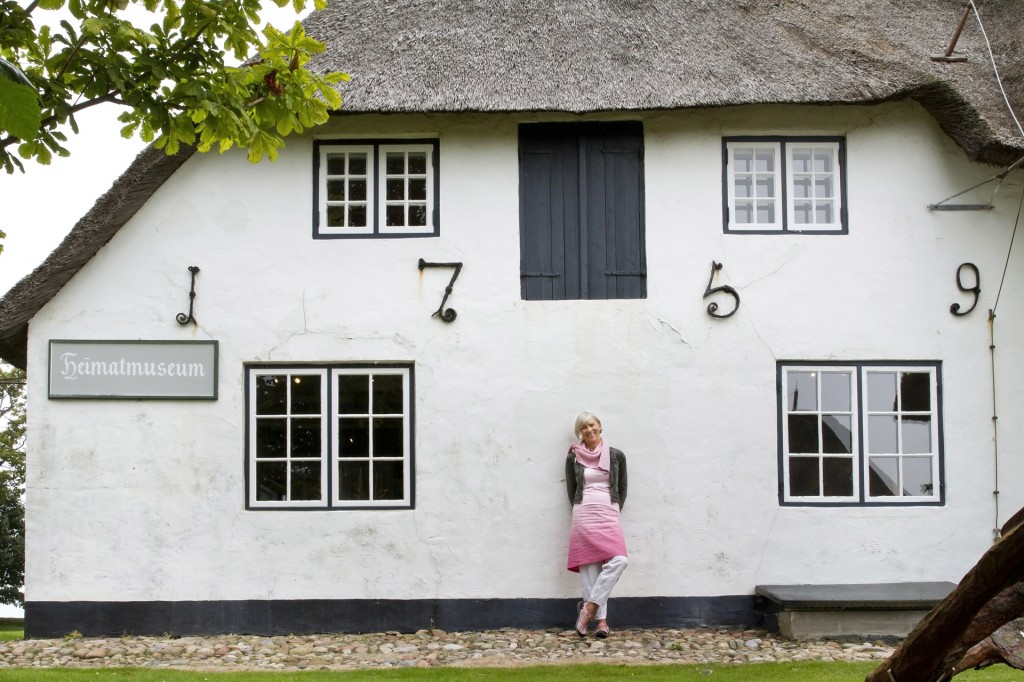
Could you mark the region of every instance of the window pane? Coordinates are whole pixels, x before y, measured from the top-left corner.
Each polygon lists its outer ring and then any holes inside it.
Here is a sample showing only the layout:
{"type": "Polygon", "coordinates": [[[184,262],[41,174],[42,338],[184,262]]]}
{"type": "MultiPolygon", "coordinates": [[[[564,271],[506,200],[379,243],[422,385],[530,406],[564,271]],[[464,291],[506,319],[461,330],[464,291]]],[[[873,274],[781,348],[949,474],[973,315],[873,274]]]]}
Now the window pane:
{"type": "Polygon", "coordinates": [[[291,387],[291,414],[320,414],[321,376],[293,376],[291,387]]]}
{"type": "Polygon", "coordinates": [[[823,492],[825,496],[842,496],[847,497],[853,495],[853,460],[849,458],[837,458],[825,457],[823,461],[823,492]]]}
{"type": "Polygon", "coordinates": [[[738,224],[749,224],[753,223],[754,217],[753,206],[752,202],[736,203],[735,214],[736,212],[735,221],[738,224]]]}
{"type": "Polygon", "coordinates": [[[775,222],[775,208],[773,202],[759,202],[757,206],[757,222],[761,224],[771,224],[775,222]]]}
{"type": "Polygon", "coordinates": [[[928,457],[906,457],[903,461],[903,494],[911,496],[929,496],[933,494],[934,489],[932,475],[932,459],[928,457]]]}
{"type": "Polygon", "coordinates": [[[829,411],[851,411],[851,393],[850,386],[851,376],[849,372],[822,372],[820,376],[821,380],[822,402],[822,409],[829,411]]]}
{"type": "Polygon", "coordinates": [[[374,418],[373,423],[373,457],[400,457],[404,455],[403,436],[403,418],[374,418]]]}
{"type": "Polygon", "coordinates": [[[373,384],[373,414],[403,414],[403,377],[399,375],[376,375],[372,378],[373,384]]]}
{"type": "Polygon", "coordinates": [[[412,152],[408,154],[408,174],[425,174],[427,169],[426,166],[426,152],[412,152]]]}
{"type": "Polygon", "coordinates": [[[756,162],[755,167],[757,172],[774,172],[775,168],[775,153],[774,149],[758,149],[756,152],[756,162]]]}
{"type": "Polygon", "coordinates": [[[796,224],[812,224],[812,203],[807,201],[794,202],[794,206],[793,210],[794,220],[796,224]]]}
{"type": "Polygon", "coordinates": [[[285,500],[287,489],[287,462],[259,462],[256,466],[256,483],[257,501],[264,501],[285,500]]]}
{"type": "Polygon", "coordinates": [[[869,452],[873,454],[880,454],[897,453],[897,417],[882,415],[869,416],[868,425],[869,452]]]}
{"type": "Polygon", "coordinates": [[[910,417],[904,416],[902,420],[902,444],[901,453],[909,454],[932,453],[931,432],[931,417],[910,417]]]}
{"type": "Polygon", "coordinates": [[[292,462],[291,500],[319,500],[321,496],[320,487],[320,464],[316,462],[292,462]]]}
{"type": "Polygon", "coordinates": [[[355,153],[349,155],[349,166],[348,171],[349,175],[356,175],[363,176],[367,174],[367,155],[364,153],[355,153]]]}
{"type": "Polygon", "coordinates": [[[410,205],[409,210],[409,226],[425,226],[427,223],[426,217],[427,213],[425,205],[410,205]]]}
{"type": "Polygon", "coordinates": [[[847,415],[822,415],[822,429],[823,453],[836,454],[849,454],[853,453],[852,442],[851,417],[847,415]]]}
{"type": "Polygon", "coordinates": [[[349,226],[354,227],[365,227],[367,224],[367,211],[365,206],[351,206],[349,216],[349,226]]]}
{"type": "Polygon", "coordinates": [[[321,457],[321,424],[320,419],[298,418],[291,420],[292,431],[291,436],[291,457],[321,457]]]}
{"type": "Polygon", "coordinates": [[[793,194],[794,198],[809,198],[811,195],[811,178],[807,176],[796,176],[793,181],[793,194]]]}
{"type": "Polygon", "coordinates": [[[817,374],[813,372],[788,372],[787,377],[788,390],[787,405],[787,411],[812,411],[817,409],[817,374]]]}
{"type": "Polygon", "coordinates": [[[896,372],[870,372],[867,374],[868,406],[869,411],[883,411],[892,412],[897,410],[896,395],[896,372]]]}
{"type": "Polygon", "coordinates": [[[753,178],[750,176],[737,176],[734,181],[734,195],[738,198],[748,198],[752,197],[752,192],[753,178]]]}
{"type": "Polygon", "coordinates": [[[774,180],[771,176],[758,176],[756,179],[756,196],[759,198],[773,198],[775,189],[774,180]]]}
{"type": "Polygon", "coordinates": [[[338,413],[343,414],[369,414],[369,375],[359,375],[339,374],[338,379],[338,413]]]}
{"type": "Polygon", "coordinates": [[[789,453],[821,453],[818,437],[818,419],[816,415],[800,415],[790,414],[788,418],[789,436],[789,453]]]}
{"type": "Polygon", "coordinates": [[[373,462],[373,500],[400,500],[404,497],[403,476],[403,463],[399,461],[373,462]]]}
{"type": "Polygon", "coordinates": [[[405,172],[405,154],[401,152],[394,153],[390,152],[386,156],[386,175],[403,175],[405,172]]]}
{"type": "Polygon", "coordinates": [[[405,199],[405,181],[400,178],[398,179],[388,179],[386,182],[386,199],[392,201],[399,201],[405,199]]]}
{"type": "Polygon", "coordinates": [[[753,149],[749,148],[734,148],[733,155],[735,166],[735,173],[751,172],[753,169],[753,149]]]}
{"type": "Polygon", "coordinates": [[[389,226],[403,226],[406,224],[405,219],[404,206],[388,206],[386,210],[386,224],[389,226]]]}
{"type": "Polygon", "coordinates": [[[286,419],[257,419],[256,424],[256,458],[282,458],[286,456],[286,419]]]}
{"type": "Polygon", "coordinates": [[[339,499],[344,500],[369,500],[369,462],[339,462],[339,499]]]}
{"type": "Polygon", "coordinates": [[[869,488],[871,496],[895,496],[899,494],[898,481],[898,457],[878,457],[869,459],[869,488]]]}
{"type": "Polygon", "coordinates": [[[367,196],[367,182],[364,180],[351,180],[349,183],[349,198],[353,201],[365,201],[367,196]]]}
{"type": "Polygon", "coordinates": [[[820,202],[816,204],[815,211],[815,222],[818,224],[831,224],[835,222],[833,212],[833,204],[830,202],[820,202]]]}
{"type": "Polygon", "coordinates": [[[345,191],[346,181],[342,180],[329,180],[327,183],[327,199],[333,201],[340,201],[345,199],[345,191]]]}
{"type": "Polygon", "coordinates": [[[814,181],[814,197],[821,199],[828,199],[834,197],[833,190],[833,179],[830,175],[823,177],[817,177],[814,181]]]}
{"type": "Polygon", "coordinates": [[[425,201],[427,197],[427,183],[426,179],[410,179],[408,185],[409,195],[409,199],[414,200],[425,201]]]}
{"type": "Polygon", "coordinates": [[[278,415],[285,414],[287,375],[261,375],[256,377],[256,414],[263,415],[273,414],[278,415]]]}
{"type": "Polygon", "coordinates": [[[807,173],[812,170],[811,161],[811,149],[807,148],[794,148],[792,152],[792,161],[793,165],[792,172],[797,173],[807,173]]]}
{"type": "Polygon", "coordinates": [[[332,176],[343,175],[345,174],[345,154],[327,154],[327,174],[332,176]]]}
{"type": "Polygon", "coordinates": [[[339,457],[349,458],[358,457],[368,457],[370,452],[369,429],[369,418],[340,418],[338,430],[339,457]]]}
{"type": "Polygon", "coordinates": [[[831,173],[833,170],[834,150],[830,149],[817,149],[814,153],[814,171],[820,173],[831,173]]]}
{"type": "Polygon", "coordinates": [[[931,377],[930,373],[910,372],[901,374],[901,406],[903,411],[931,411],[931,377]]]}
{"type": "Polygon", "coordinates": [[[345,206],[327,206],[327,227],[345,227],[345,206]]]}
{"type": "Polygon", "coordinates": [[[789,461],[789,474],[790,494],[794,496],[816,496],[820,495],[819,486],[819,462],[818,458],[798,457],[792,457],[789,461]]]}

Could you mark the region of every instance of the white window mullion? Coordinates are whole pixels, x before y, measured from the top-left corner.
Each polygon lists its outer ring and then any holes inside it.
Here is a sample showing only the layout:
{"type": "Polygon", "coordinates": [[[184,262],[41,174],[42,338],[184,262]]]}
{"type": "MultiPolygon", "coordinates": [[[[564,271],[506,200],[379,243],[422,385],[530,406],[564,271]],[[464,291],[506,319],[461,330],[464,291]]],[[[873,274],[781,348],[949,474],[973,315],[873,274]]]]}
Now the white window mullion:
{"type": "Polygon", "coordinates": [[[786,205],[788,231],[842,230],[839,155],[839,144],[835,142],[808,142],[790,141],[785,144],[787,200],[786,205]]]}
{"type": "Polygon", "coordinates": [[[256,508],[324,507],[327,503],[325,470],[327,417],[326,412],[326,371],[282,367],[253,369],[249,370],[249,440],[248,444],[249,506],[256,508]],[[296,466],[315,461],[319,466],[319,497],[310,499],[295,499],[300,493],[295,486],[296,466]],[[295,428],[296,420],[319,423],[319,447],[316,451],[296,454],[294,450],[295,440],[298,436],[295,428]],[[274,457],[261,457],[260,442],[261,424],[265,425],[279,422],[283,438],[283,450],[274,457]],[[265,468],[278,470],[276,485],[283,491],[283,499],[261,498],[260,477],[265,468]],[[295,386],[304,379],[319,381],[319,395],[315,401],[307,394],[306,405],[295,405],[302,401],[294,396],[295,386]],[[278,391],[283,403],[277,410],[264,414],[260,412],[261,381],[267,382],[263,389],[272,398],[273,392],[278,391]],[[317,411],[298,409],[304,407],[316,407],[317,411]],[[279,390],[272,388],[283,383],[279,390]]]}
{"type": "Polygon", "coordinates": [[[737,231],[770,231],[783,229],[783,210],[781,190],[781,144],[777,142],[757,142],[736,141],[727,143],[728,157],[728,183],[729,229],[737,231]]]}

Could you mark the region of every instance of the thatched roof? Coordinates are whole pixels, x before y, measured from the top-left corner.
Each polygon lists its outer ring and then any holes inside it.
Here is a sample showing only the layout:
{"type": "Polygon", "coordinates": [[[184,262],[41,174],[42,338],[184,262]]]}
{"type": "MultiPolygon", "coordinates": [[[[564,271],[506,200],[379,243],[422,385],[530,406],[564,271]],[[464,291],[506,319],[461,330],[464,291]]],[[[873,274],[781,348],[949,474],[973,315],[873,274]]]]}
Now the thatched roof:
{"type": "MultiPolygon", "coordinates": [[[[327,9],[306,19],[307,32],[325,42],[329,49],[312,62],[311,69],[348,71],[354,79],[346,87],[344,113],[391,112],[600,112],[687,109],[766,103],[859,104],[910,98],[919,102],[972,160],[1006,166],[1024,155],[1024,138],[1009,112],[995,78],[983,35],[972,12],[954,51],[968,61],[944,64],[929,57],[944,52],[965,7],[961,0],[332,0],[327,9]]],[[[153,148],[142,153],[45,262],[0,299],[0,357],[18,366],[25,366],[28,321],[121,227],[192,152],[169,158],[153,148]]],[[[1010,102],[1024,115],[1024,3],[1020,0],[976,0],[1010,102]]]]}
{"type": "MultiPolygon", "coordinates": [[[[312,64],[315,69],[347,71],[354,78],[345,91],[346,112],[488,112],[543,111],[587,112],[699,108],[758,103],[865,103],[909,97],[919,100],[972,159],[1007,165],[1022,155],[1024,140],[1010,117],[995,80],[982,34],[972,12],[960,37],[955,54],[969,57],[967,63],[932,62],[930,55],[944,53],[964,9],[964,0],[387,0],[334,0],[328,9],[307,18],[306,31],[329,46],[312,64]]],[[[1021,0],[976,0],[1002,75],[1019,110],[1024,114],[1024,5],[1021,0]]]]}

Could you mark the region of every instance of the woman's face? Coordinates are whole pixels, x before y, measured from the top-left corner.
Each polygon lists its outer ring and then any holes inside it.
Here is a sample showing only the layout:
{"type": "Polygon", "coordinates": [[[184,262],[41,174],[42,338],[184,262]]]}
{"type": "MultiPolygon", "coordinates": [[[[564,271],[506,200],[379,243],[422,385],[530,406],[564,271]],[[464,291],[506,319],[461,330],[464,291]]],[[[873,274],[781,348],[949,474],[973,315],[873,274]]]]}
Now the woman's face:
{"type": "Polygon", "coordinates": [[[601,426],[596,419],[592,418],[582,424],[580,431],[582,440],[585,446],[592,450],[600,443],[602,430],[601,426]]]}

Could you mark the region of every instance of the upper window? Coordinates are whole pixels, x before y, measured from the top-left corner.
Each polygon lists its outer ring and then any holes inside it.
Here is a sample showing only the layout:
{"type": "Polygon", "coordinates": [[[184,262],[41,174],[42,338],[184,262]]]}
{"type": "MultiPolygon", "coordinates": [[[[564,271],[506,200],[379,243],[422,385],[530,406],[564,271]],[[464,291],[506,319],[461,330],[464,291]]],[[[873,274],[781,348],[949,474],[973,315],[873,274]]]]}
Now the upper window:
{"type": "Polygon", "coordinates": [[[843,233],[847,231],[845,201],[845,141],[841,138],[784,138],[745,137],[723,139],[724,220],[726,232],[769,233],[789,232],[812,233],[843,233]]]}
{"type": "Polygon", "coordinates": [[[520,125],[520,191],[521,297],[525,300],[608,299],[646,298],[644,223],[643,128],[639,122],[608,123],[556,123],[520,125]]]}
{"type": "Polygon", "coordinates": [[[412,369],[409,365],[349,365],[310,367],[251,366],[247,373],[246,409],[248,422],[247,449],[247,508],[329,509],[334,508],[413,508],[412,369]]]}
{"type": "Polygon", "coordinates": [[[370,141],[334,142],[319,141],[315,143],[314,163],[316,183],[314,189],[315,223],[313,236],[323,238],[352,237],[408,237],[435,236],[439,233],[438,207],[438,140],[433,140],[375,142],[370,141]]]}
{"type": "Polygon", "coordinates": [[[884,363],[818,364],[779,363],[780,472],[780,501],[793,504],[942,503],[941,388],[938,363],[903,365],[884,363]]]}

